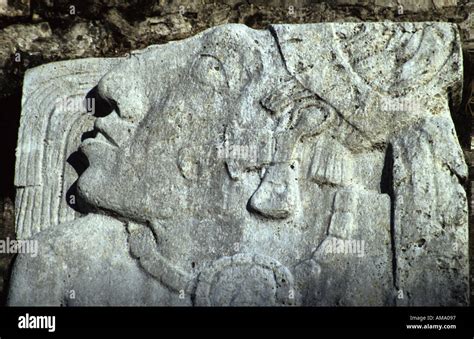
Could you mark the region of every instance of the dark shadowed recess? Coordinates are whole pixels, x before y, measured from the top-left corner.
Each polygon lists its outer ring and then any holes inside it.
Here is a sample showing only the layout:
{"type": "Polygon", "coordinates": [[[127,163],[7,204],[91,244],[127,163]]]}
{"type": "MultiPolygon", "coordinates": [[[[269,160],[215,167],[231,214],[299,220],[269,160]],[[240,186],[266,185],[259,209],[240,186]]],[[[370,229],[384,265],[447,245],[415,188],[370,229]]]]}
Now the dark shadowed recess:
{"type": "MultiPolygon", "coordinates": [[[[0,160],[1,164],[0,173],[0,239],[15,238],[14,227],[6,227],[9,225],[14,225],[14,207],[13,203],[15,198],[14,175],[15,153],[20,114],[21,93],[19,89],[11,95],[4,97],[0,97],[0,135],[2,141],[0,147],[0,160]]],[[[2,306],[5,302],[5,291],[8,284],[8,280],[10,275],[10,263],[13,257],[12,255],[4,254],[0,254],[0,303],[2,306]]]]}

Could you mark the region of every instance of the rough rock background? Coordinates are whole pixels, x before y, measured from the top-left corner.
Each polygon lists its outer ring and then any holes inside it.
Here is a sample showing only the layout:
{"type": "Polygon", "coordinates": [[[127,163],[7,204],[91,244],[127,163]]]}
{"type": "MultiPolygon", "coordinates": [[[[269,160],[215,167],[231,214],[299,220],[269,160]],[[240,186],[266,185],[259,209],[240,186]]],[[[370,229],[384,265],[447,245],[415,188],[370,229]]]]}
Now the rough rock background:
{"type": "MultiPolygon", "coordinates": [[[[16,142],[20,111],[22,79],[26,69],[53,61],[88,57],[121,56],[133,49],[138,49],[150,45],[188,37],[209,27],[225,23],[243,23],[253,28],[262,28],[271,23],[302,23],[336,21],[445,21],[459,23],[463,41],[465,80],[463,103],[458,112],[452,112],[459,138],[470,167],[470,179],[465,185],[468,195],[474,190],[474,153],[471,149],[471,117],[474,111],[474,2],[467,0],[340,0],[326,1],[294,0],[230,0],[214,1],[208,0],[192,1],[162,0],[156,1],[134,0],[127,1],[111,0],[84,0],[80,1],[50,0],[0,0],[0,133],[2,137],[0,183],[0,238],[14,237],[14,192],[13,179],[16,142]]],[[[3,304],[8,280],[11,257],[0,253],[0,303],[3,304]]],[[[474,272],[474,226],[472,220],[473,202],[471,197],[471,272],[474,272]]]]}

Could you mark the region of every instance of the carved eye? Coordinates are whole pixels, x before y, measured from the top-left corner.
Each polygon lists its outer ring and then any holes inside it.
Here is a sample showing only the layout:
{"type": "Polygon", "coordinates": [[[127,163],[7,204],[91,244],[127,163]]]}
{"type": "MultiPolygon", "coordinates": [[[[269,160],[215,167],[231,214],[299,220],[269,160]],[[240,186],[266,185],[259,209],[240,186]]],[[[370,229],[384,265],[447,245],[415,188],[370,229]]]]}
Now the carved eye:
{"type": "Polygon", "coordinates": [[[221,61],[217,57],[210,55],[200,55],[198,59],[194,62],[192,71],[195,79],[202,84],[207,85],[211,87],[216,90],[217,89],[227,85],[226,77],[223,65],[221,61]]]}

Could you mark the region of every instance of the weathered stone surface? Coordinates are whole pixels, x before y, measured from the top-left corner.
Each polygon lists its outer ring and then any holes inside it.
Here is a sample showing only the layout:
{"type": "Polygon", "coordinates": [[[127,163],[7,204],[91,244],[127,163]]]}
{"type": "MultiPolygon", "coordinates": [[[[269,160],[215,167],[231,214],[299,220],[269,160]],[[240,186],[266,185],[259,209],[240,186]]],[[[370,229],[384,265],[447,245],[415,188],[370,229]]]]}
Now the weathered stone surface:
{"type": "Polygon", "coordinates": [[[9,0],[11,1],[4,0],[0,0],[0,17],[5,16],[9,17],[26,16],[29,14],[30,6],[30,1],[28,0],[9,0]]]}
{"type": "Polygon", "coordinates": [[[17,164],[15,173],[16,199],[16,232],[18,238],[27,238],[51,226],[74,219],[77,215],[71,188],[77,179],[77,173],[87,166],[76,151],[83,133],[93,128],[94,120],[92,113],[94,101],[86,99],[87,95],[105,73],[121,59],[89,59],[55,63],[34,68],[27,72],[23,89],[22,114],[19,132],[19,141],[16,152],[17,164]]]}
{"type": "Polygon", "coordinates": [[[455,25],[440,23],[337,23],[299,25],[274,25],[266,30],[254,30],[242,25],[222,25],[188,39],[140,50],[123,59],[91,59],[49,64],[29,71],[25,78],[23,112],[17,159],[17,237],[39,241],[39,256],[19,255],[15,264],[9,301],[10,305],[129,305],[468,305],[467,197],[460,183],[467,177],[467,168],[455,133],[448,103],[459,105],[462,80],[460,37],[455,25]],[[64,98],[83,98],[90,90],[89,97],[96,98],[95,116],[82,109],[68,111],[64,98]],[[79,145],[90,165],[84,172],[77,160],[66,161],[79,145]],[[100,105],[95,93],[108,102],[110,107],[100,105]],[[97,135],[90,139],[92,123],[97,135]]]}

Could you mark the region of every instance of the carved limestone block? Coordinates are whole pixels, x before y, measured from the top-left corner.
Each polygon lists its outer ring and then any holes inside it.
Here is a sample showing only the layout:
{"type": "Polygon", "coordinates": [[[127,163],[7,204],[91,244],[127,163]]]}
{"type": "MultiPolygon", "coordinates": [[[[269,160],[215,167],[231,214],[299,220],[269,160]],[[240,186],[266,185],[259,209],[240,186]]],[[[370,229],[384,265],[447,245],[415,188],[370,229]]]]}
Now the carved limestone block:
{"type": "Polygon", "coordinates": [[[198,306],[241,305],[468,305],[468,230],[466,194],[462,186],[468,172],[449,111],[459,104],[462,81],[462,58],[457,27],[447,23],[332,23],[296,25],[273,25],[262,31],[235,24],[215,27],[185,40],[149,47],[120,59],[87,59],[47,64],[29,71],[25,77],[16,170],[17,202],[17,237],[39,242],[39,255],[20,254],[15,262],[9,296],[9,305],[194,305],[198,306]]]}

